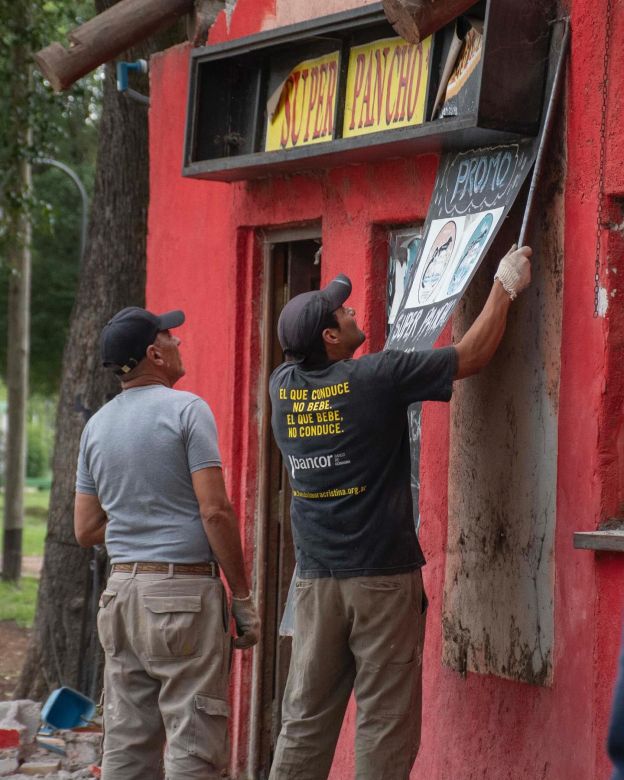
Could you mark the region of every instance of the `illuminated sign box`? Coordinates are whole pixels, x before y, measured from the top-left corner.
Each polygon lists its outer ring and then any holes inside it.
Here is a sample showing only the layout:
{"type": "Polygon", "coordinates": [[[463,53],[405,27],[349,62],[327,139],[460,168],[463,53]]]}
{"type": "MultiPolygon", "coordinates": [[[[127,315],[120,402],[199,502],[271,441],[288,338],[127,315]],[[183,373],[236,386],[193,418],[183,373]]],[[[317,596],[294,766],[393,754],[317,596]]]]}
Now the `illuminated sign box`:
{"type": "Polygon", "coordinates": [[[534,3],[520,9],[517,0],[479,0],[470,11],[467,20],[477,20],[481,38],[467,32],[465,18],[415,46],[399,38],[387,22],[380,3],[194,50],[191,59],[183,174],[190,177],[230,181],[394,157],[504,143],[536,133],[540,120],[549,35],[546,4],[534,3]],[[458,32],[466,44],[445,94],[441,111],[433,109],[445,66],[458,32]]]}

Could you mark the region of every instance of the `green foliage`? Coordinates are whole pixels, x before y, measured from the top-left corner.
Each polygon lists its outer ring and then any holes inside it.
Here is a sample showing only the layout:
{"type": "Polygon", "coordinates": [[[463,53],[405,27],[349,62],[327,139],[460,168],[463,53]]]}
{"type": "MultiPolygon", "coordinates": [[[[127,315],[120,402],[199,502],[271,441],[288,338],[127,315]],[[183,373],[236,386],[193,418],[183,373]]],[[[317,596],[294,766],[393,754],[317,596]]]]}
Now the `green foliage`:
{"type": "Polygon", "coordinates": [[[18,585],[0,581],[0,621],[7,620],[16,621],[18,625],[29,628],[33,625],[39,581],[32,577],[23,577],[18,585]]]}
{"type": "Polygon", "coordinates": [[[25,556],[33,556],[42,557],[44,553],[45,539],[47,528],[46,519],[41,520],[40,518],[36,519],[26,515],[22,539],[22,554],[25,556]]]}
{"type": "Polygon", "coordinates": [[[27,432],[27,469],[26,474],[28,478],[39,478],[47,476],[50,471],[54,432],[54,423],[55,409],[53,400],[32,396],[28,405],[29,418],[27,432]]]}
{"type": "Polygon", "coordinates": [[[30,478],[44,477],[49,467],[50,455],[46,440],[45,431],[41,426],[32,423],[28,425],[27,434],[27,456],[26,475],[30,478]]]}
{"type": "MultiPolygon", "coordinates": [[[[24,518],[22,546],[22,555],[27,556],[43,556],[44,550],[50,494],[49,490],[28,489],[24,496],[24,518]]],[[[0,489],[0,516],[3,512],[4,502],[4,493],[0,489]]]]}
{"type": "MultiPolygon", "coordinates": [[[[32,577],[22,577],[19,586],[13,584],[0,581],[0,620],[15,620],[20,626],[29,627],[33,625],[39,581],[32,577]]],[[[24,556],[43,556],[47,526],[47,517],[50,495],[50,491],[28,490],[25,494],[23,541],[22,551],[24,556]]],[[[4,494],[0,489],[0,516],[4,510],[4,494]]]]}
{"type": "Polygon", "coordinates": [[[47,529],[47,520],[50,494],[49,490],[38,490],[28,489],[24,497],[24,520],[22,546],[22,555],[27,556],[43,556],[47,529]]]}
{"type": "Polygon", "coordinates": [[[32,259],[33,265],[31,311],[31,390],[52,395],[58,388],[62,355],[78,277],[81,221],[81,199],[74,185],[66,174],[48,165],[35,164],[33,168],[33,193],[24,200],[21,195],[18,178],[18,163],[25,155],[32,161],[46,157],[59,160],[73,168],[91,193],[93,184],[101,94],[102,74],[96,73],[84,78],[69,91],[60,95],[55,95],[35,68],[30,79],[27,63],[15,62],[15,51],[21,43],[32,53],[54,41],[67,45],[67,31],[94,15],[93,2],[81,0],[72,4],[58,2],[26,3],[22,0],[0,0],[0,105],[11,108],[0,113],[0,376],[6,376],[6,320],[9,268],[6,260],[11,222],[17,208],[25,207],[31,210],[33,229],[32,259]],[[29,99],[18,106],[13,99],[17,82],[27,85],[29,99]],[[27,125],[32,128],[32,144],[24,144],[20,137],[21,128],[27,125]]]}

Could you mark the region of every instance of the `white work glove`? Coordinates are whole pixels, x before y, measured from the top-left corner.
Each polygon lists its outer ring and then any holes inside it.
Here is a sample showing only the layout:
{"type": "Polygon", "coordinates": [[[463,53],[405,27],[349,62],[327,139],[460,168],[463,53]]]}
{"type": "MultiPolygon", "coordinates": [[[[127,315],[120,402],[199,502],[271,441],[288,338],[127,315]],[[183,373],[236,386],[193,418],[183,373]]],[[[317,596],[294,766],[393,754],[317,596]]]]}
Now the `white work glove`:
{"type": "Polygon", "coordinates": [[[241,649],[246,649],[251,647],[258,642],[260,634],[260,620],[250,593],[246,598],[240,598],[232,597],[232,605],[231,610],[235,621],[237,636],[234,642],[235,647],[241,649]]]}
{"type": "Polygon", "coordinates": [[[533,253],[530,247],[524,246],[519,249],[515,243],[506,255],[501,260],[496,273],[494,279],[499,281],[512,300],[529,285],[531,277],[530,258],[533,253]]]}

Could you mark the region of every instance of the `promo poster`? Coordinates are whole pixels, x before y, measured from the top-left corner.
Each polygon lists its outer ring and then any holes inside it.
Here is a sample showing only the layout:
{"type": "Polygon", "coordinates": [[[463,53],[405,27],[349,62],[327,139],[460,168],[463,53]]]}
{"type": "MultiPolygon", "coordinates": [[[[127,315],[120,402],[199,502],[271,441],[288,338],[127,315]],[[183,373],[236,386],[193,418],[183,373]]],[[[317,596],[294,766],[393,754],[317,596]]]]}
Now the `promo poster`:
{"type": "Polygon", "coordinates": [[[385,348],[407,351],[430,348],[439,335],[491,245],[503,220],[513,204],[535,160],[536,143],[533,139],[514,144],[447,154],[442,159],[417,258],[405,283],[403,294],[385,348]]]}
{"type": "MultiPolygon", "coordinates": [[[[387,291],[387,326],[388,332],[395,321],[405,290],[405,282],[409,279],[417,258],[422,239],[422,225],[389,231],[388,240],[389,247],[388,260],[387,291]]],[[[415,530],[418,534],[420,526],[419,500],[420,488],[420,480],[421,404],[417,403],[409,406],[408,413],[410,451],[410,484],[413,502],[415,530]]]]}

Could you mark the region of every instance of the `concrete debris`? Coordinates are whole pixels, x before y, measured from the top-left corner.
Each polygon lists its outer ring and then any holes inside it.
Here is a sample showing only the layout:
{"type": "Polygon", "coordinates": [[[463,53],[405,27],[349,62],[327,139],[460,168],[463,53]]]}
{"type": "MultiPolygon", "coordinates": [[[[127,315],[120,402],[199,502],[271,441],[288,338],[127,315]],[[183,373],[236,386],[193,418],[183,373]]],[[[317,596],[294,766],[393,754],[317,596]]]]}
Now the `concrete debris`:
{"type": "Polygon", "coordinates": [[[3,758],[3,750],[9,748],[19,748],[19,761],[27,761],[35,748],[34,740],[40,725],[40,715],[41,705],[30,700],[0,701],[0,758],[3,758]]]}
{"type": "Polygon", "coordinates": [[[0,777],[10,777],[15,774],[19,766],[18,753],[17,749],[12,750],[2,750],[0,753],[0,777]]]}
{"type": "Polygon", "coordinates": [[[101,748],[102,734],[98,732],[63,731],[62,733],[65,744],[66,755],[69,769],[75,769],[99,762],[101,754],[101,748]]]}
{"type": "Polygon", "coordinates": [[[36,739],[37,745],[51,752],[66,756],[66,750],[65,741],[61,738],[45,734],[39,734],[36,739]]]}
{"type": "Polygon", "coordinates": [[[99,769],[102,735],[99,729],[58,730],[51,733],[39,733],[41,705],[30,700],[10,702],[0,702],[0,779],[9,778],[13,780],[26,780],[36,777],[44,777],[48,780],[92,780],[100,776],[99,769]]]}
{"type": "Polygon", "coordinates": [[[22,775],[31,776],[48,776],[61,769],[61,760],[48,760],[46,761],[31,761],[23,763],[19,767],[19,771],[22,775]]]}
{"type": "Polygon", "coordinates": [[[18,700],[16,701],[10,701],[0,702],[0,729],[5,728],[5,722],[9,728],[11,723],[19,725],[23,732],[23,743],[31,743],[34,739],[40,725],[40,719],[41,705],[30,700],[18,700]]]}
{"type": "Polygon", "coordinates": [[[56,780],[93,780],[94,777],[99,777],[99,774],[95,775],[89,768],[84,768],[74,772],[62,771],[56,776],[56,780]]]}
{"type": "Polygon", "coordinates": [[[4,726],[0,727],[0,748],[1,750],[13,748],[17,748],[21,745],[22,730],[16,723],[15,727],[10,727],[4,726]]]}
{"type": "Polygon", "coordinates": [[[58,770],[54,770],[50,773],[45,775],[36,775],[32,773],[24,774],[23,765],[9,774],[0,776],[4,780],[9,777],[12,780],[32,780],[33,777],[44,777],[48,780],[92,780],[100,776],[93,772],[90,768],[85,768],[72,772],[62,769],[58,770]]]}

